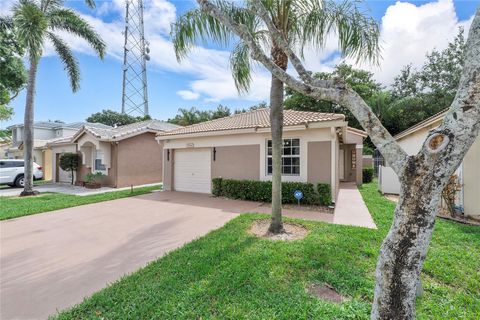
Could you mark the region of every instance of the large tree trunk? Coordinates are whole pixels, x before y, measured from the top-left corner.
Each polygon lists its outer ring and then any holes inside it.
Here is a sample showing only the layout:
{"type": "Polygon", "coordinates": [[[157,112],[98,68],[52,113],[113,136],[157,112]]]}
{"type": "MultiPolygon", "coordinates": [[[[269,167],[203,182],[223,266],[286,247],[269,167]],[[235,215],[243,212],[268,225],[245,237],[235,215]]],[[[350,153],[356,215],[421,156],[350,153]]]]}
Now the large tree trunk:
{"type": "Polygon", "coordinates": [[[435,218],[440,205],[441,191],[446,182],[445,176],[436,177],[435,172],[431,164],[427,164],[423,161],[421,156],[411,156],[408,160],[404,175],[400,177],[401,193],[399,201],[394,212],[394,220],[391,228],[381,247],[379,260],[377,264],[375,293],[371,319],[415,319],[415,303],[420,284],[420,275],[427,252],[435,222],[435,218]]]}
{"type": "MultiPolygon", "coordinates": [[[[282,136],[283,130],[283,111],[284,89],[284,85],[282,81],[272,75],[270,95],[270,116],[272,139],[272,218],[269,231],[273,233],[280,233],[284,231],[282,219],[282,184],[281,180],[282,172],[282,160],[283,140],[282,136]]],[[[273,61],[285,71],[288,63],[288,59],[284,52],[278,48],[274,46],[271,53],[273,61]]]]}
{"type": "Polygon", "coordinates": [[[34,112],[34,102],[36,78],[38,64],[38,60],[30,59],[29,77],[27,91],[24,121],[23,143],[24,147],[24,189],[20,196],[26,196],[38,194],[38,192],[33,190],[33,146],[34,134],[33,130],[34,112]]]}

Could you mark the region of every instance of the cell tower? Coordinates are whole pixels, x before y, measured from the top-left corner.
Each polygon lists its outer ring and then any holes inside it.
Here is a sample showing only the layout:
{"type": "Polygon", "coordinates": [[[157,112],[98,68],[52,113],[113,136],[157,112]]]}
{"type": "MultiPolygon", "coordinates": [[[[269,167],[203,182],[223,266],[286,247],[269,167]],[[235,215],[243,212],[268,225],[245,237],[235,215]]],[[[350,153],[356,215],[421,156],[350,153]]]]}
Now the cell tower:
{"type": "Polygon", "coordinates": [[[139,115],[144,116],[149,115],[148,102],[147,85],[146,62],[150,60],[149,53],[150,51],[148,42],[145,41],[144,32],[143,7],[143,0],[126,0],[125,30],[124,34],[125,38],[124,53],[123,76],[122,103],[122,113],[133,115],[139,115]]]}

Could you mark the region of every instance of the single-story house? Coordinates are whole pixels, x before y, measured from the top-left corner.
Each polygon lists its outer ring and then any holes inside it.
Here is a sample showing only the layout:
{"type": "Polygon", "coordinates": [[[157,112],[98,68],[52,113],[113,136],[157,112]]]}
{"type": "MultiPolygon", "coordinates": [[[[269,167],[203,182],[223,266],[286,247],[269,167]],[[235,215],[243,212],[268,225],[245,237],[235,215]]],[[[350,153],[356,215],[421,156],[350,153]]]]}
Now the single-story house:
{"type": "MultiPolygon", "coordinates": [[[[168,131],[157,133],[156,139],[163,145],[163,185],[165,190],[172,190],[205,193],[211,193],[211,179],[217,177],[237,179],[270,180],[272,175],[270,112],[268,108],[256,110],[168,131]]],[[[340,181],[351,181],[362,184],[362,159],[363,139],[368,135],[362,130],[349,128],[344,115],[339,114],[285,110],[284,115],[282,180],[331,184],[333,199],[335,199],[340,181]]]]}
{"type": "Polygon", "coordinates": [[[71,143],[75,145],[76,150],[81,156],[81,163],[76,175],[76,182],[84,182],[87,174],[99,172],[104,174],[102,185],[119,188],[129,186],[162,182],[162,156],[163,144],[155,141],[155,134],[161,133],[180,128],[179,126],[158,120],[148,120],[141,122],[107,129],[84,126],[72,137],[71,143]]]}
{"type": "MultiPolygon", "coordinates": [[[[461,186],[456,202],[459,209],[464,211],[464,215],[480,219],[480,172],[479,168],[480,160],[480,138],[477,137],[455,174],[457,175],[458,181],[461,186]]],[[[419,152],[430,130],[440,126],[447,111],[445,110],[428,118],[425,120],[394,136],[401,147],[405,150],[408,155],[413,155],[419,152]]],[[[385,194],[399,194],[400,190],[400,184],[397,176],[390,167],[386,166],[381,166],[379,172],[378,186],[380,191],[385,194]]]]}

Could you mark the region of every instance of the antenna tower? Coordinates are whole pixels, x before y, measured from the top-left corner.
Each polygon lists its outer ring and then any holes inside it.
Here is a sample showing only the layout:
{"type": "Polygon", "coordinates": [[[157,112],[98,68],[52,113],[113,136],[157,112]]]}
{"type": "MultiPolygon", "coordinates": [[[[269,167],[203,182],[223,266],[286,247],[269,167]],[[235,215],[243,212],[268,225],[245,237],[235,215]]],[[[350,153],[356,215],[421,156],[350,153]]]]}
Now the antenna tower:
{"type": "Polygon", "coordinates": [[[122,113],[138,116],[144,116],[149,115],[148,102],[147,85],[146,62],[150,60],[149,51],[149,43],[145,41],[144,33],[143,6],[143,0],[126,0],[125,30],[124,35],[125,39],[124,50],[123,78],[122,99],[122,113]]]}

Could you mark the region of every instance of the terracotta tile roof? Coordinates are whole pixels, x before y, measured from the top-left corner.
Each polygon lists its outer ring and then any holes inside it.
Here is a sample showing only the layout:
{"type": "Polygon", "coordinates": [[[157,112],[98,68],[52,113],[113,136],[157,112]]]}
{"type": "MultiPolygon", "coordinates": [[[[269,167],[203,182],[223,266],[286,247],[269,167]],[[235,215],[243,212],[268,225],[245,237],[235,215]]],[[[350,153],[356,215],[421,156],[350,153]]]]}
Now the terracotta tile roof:
{"type": "MultiPolygon", "coordinates": [[[[208,132],[224,131],[249,128],[270,128],[269,107],[248,112],[234,115],[205,122],[184,127],[166,132],[159,132],[156,136],[167,136],[188,134],[208,132]]],[[[290,110],[285,110],[283,125],[286,126],[291,126],[326,121],[343,120],[345,119],[344,115],[331,113],[309,112],[290,110]]]]}
{"type": "MultiPolygon", "coordinates": [[[[86,126],[83,127],[84,130],[90,133],[97,138],[103,140],[118,140],[128,136],[137,134],[149,131],[160,132],[177,129],[182,127],[177,125],[158,120],[148,120],[145,121],[134,123],[127,125],[121,126],[114,128],[101,128],[86,126]]],[[[78,132],[74,137],[74,139],[78,137],[78,132]]]]}

